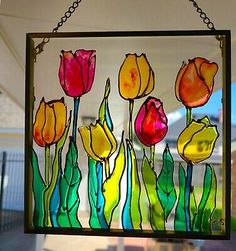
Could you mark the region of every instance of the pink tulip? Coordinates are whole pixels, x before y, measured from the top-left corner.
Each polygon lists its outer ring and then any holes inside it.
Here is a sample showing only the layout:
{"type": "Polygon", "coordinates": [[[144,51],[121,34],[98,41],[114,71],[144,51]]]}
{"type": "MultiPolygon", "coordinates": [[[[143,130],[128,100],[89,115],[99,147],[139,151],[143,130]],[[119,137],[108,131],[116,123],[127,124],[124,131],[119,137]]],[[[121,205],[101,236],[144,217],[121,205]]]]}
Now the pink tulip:
{"type": "Polygon", "coordinates": [[[60,83],[66,95],[73,97],[80,97],[84,94],[90,91],[94,80],[95,71],[96,57],[96,51],[92,50],[78,50],[74,53],[71,51],[62,51],[60,57],[59,77],[60,83]]]}
{"type": "Polygon", "coordinates": [[[142,105],[139,111],[135,120],[135,126],[134,124],[136,134],[139,139],[144,145],[149,146],[155,145],[155,144],[159,142],[164,138],[166,134],[168,129],[167,122],[167,118],[164,112],[162,102],[154,97],[148,97],[144,103],[142,105]]]}

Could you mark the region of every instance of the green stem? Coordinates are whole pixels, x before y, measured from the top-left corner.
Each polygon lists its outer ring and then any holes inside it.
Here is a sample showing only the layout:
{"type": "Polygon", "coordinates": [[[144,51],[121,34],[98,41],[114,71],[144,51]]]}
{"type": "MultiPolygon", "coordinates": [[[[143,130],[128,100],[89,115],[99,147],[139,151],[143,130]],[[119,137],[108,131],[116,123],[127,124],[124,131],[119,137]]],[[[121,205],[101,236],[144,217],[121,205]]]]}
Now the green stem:
{"type": "Polygon", "coordinates": [[[186,107],[186,124],[187,126],[191,123],[192,119],[192,108],[186,107]]]}
{"type": "Polygon", "coordinates": [[[107,180],[110,176],[110,173],[109,160],[107,157],[105,160],[105,172],[106,178],[107,180]]]}
{"type": "MultiPolygon", "coordinates": [[[[186,225],[186,229],[188,232],[192,230],[191,225],[190,206],[190,196],[192,179],[193,167],[192,163],[187,163],[187,172],[185,188],[185,209],[186,225]]],[[[186,126],[187,126],[191,123],[192,119],[192,113],[191,108],[186,107],[186,126]]]]}
{"type": "Polygon", "coordinates": [[[132,143],[133,137],[133,126],[132,117],[134,104],[134,100],[130,99],[132,100],[129,100],[129,139],[132,143]]]}
{"type": "Polygon", "coordinates": [[[50,170],[50,146],[46,146],[45,149],[45,183],[46,187],[49,186],[49,182],[50,170]]]}
{"type": "Polygon", "coordinates": [[[56,145],[55,153],[54,162],[53,160],[53,165],[52,169],[53,169],[51,181],[50,185],[47,187],[44,193],[44,213],[45,211],[44,220],[44,226],[46,227],[50,227],[52,226],[50,214],[50,203],[52,195],[56,185],[59,169],[59,160],[60,156],[59,155],[60,150],[56,145]]]}
{"type": "Polygon", "coordinates": [[[151,145],[153,146],[150,146],[150,164],[152,169],[154,169],[155,159],[155,145],[151,145]]]}
{"type": "Polygon", "coordinates": [[[190,162],[187,166],[187,174],[185,188],[185,209],[186,225],[186,229],[188,232],[192,230],[191,225],[190,206],[190,198],[191,188],[192,178],[193,166],[190,162]]]}
{"type": "Polygon", "coordinates": [[[51,198],[55,188],[59,171],[59,166],[62,150],[68,135],[69,130],[71,122],[71,110],[67,125],[62,137],[61,138],[56,144],[55,149],[55,154],[52,166],[52,176],[50,185],[46,188],[43,195],[44,205],[44,226],[47,227],[51,227],[52,225],[52,223],[50,215],[50,206],[51,198]]]}
{"type": "Polygon", "coordinates": [[[75,97],[74,100],[74,104],[73,119],[73,124],[72,133],[72,137],[74,141],[75,143],[76,141],[76,135],[77,129],[78,113],[80,101],[80,97],[75,97]]]}

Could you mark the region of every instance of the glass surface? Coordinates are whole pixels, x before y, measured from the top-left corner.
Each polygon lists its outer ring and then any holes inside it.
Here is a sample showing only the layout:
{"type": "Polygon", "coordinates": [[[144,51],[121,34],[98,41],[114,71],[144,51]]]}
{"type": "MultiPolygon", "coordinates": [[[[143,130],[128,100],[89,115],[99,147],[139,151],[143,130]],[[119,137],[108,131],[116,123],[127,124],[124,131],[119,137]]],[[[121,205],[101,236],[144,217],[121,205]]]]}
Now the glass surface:
{"type": "Polygon", "coordinates": [[[37,56],[37,60],[33,63],[33,46],[41,42],[40,34],[31,34],[28,41],[27,84],[27,126],[26,150],[27,154],[26,169],[27,180],[26,185],[26,226],[28,231],[57,233],[100,234],[107,235],[158,236],[186,238],[224,238],[228,230],[227,195],[229,187],[226,183],[229,172],[225,162],[226,126],[227,112],[220,96],[217,101],[221,117],[215,117],[213,111],[200,113],[199,109],[204,108],[216,91],[222,90],[225,103],[227,98],[225,88],[224,68],[225,55],[222,56],[219,44],[214,35],[206,34],[179,34],[173,32],[166,36],[150,32],[133,35],[123,34],[110,36],[103,33],[82,35],[73,33],[54,36],[50,34],[50,42],[46,44],[43,53],[37,56]],[[172,112],[182,108],[181,117],[173,122],[169,119],[172,112]],[[84,219],[83,213],[87,213],[88,218],[84,219]]]}

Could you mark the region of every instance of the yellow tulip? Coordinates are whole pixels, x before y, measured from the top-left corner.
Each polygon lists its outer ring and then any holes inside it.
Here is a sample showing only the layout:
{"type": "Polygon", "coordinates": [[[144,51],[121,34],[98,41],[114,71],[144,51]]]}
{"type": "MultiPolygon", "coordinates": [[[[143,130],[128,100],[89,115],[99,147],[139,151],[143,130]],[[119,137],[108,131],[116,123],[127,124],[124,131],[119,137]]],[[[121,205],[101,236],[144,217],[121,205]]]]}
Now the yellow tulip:
{"type": "Polygon", "coordinates": [[[180,155],[185,161],[195,164],[200,162],[210,157],[214,149],[215,143],[219,135],[218,131],[216,126],[211,124],[207,116],[202,119],[197,121],[193,120],[182,132],[179,137],[177,141],[177,148],[180,155]]]}
{"type": "Polygon", "coordinates": [[[120,69],[119,74],[119,92],[122,97],[127,100],[139,98],[143,97],[149,94],[154,88],[154,73],[144,53],[139,56],[136,55],[138,54],[127,54],[125,59],[120,69]]]}
{"type": "Polygon", "coordinates": [[[95,125],[91,124],[89,126],[81,127],[78,129],[81,136],[84,148],[89,156],[95,160],[98,161],[104,161],[108,159],[116,150],[117,146],[117,143],[115,138],[113,134],[108,127],[106,121],[102,124],[97,121],[95,125]]]}

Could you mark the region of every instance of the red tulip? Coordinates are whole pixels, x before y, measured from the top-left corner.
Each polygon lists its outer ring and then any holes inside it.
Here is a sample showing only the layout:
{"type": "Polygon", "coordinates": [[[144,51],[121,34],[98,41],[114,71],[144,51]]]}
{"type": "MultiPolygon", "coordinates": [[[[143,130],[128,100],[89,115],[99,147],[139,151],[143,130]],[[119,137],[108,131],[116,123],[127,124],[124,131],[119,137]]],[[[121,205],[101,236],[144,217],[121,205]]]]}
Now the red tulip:
{"type": "Polygon", "coordinates": [[[93,83],[95,71],[96,55],[94,50],[78,50],[74,53],[71,51],[62,51],[60,57],[59,77],[60,83],[66,95],[73,97],[80,97],[84,94],[90,91],[93,83]]]}
{"type": "Polygon", "coordinates": [[[177,99],[182,102],[185,106],[190,108],[202,106],[207,102],[211,95],[213,90],[214,82],[214,78],[218,70],[218,66],[215,62],[211,63],[206,59],[199,57],[189,60],[188,64],[184,63],[183,64],[177,75],[175,86],[175,91],[177,99]]]}
{"type": "Polygon", "coordinates": [[[168,129],[167,122],[167,118],[164,112],[162,102],[154,97],[148,97],[144,103],[142,105],[139,111],[135,120],[135,126],[134,124],[136,134],[139,139],[144,145],[149,146],[155,145],[155,144],[159,142],[164,138],[166,134],[168,129]]]}

